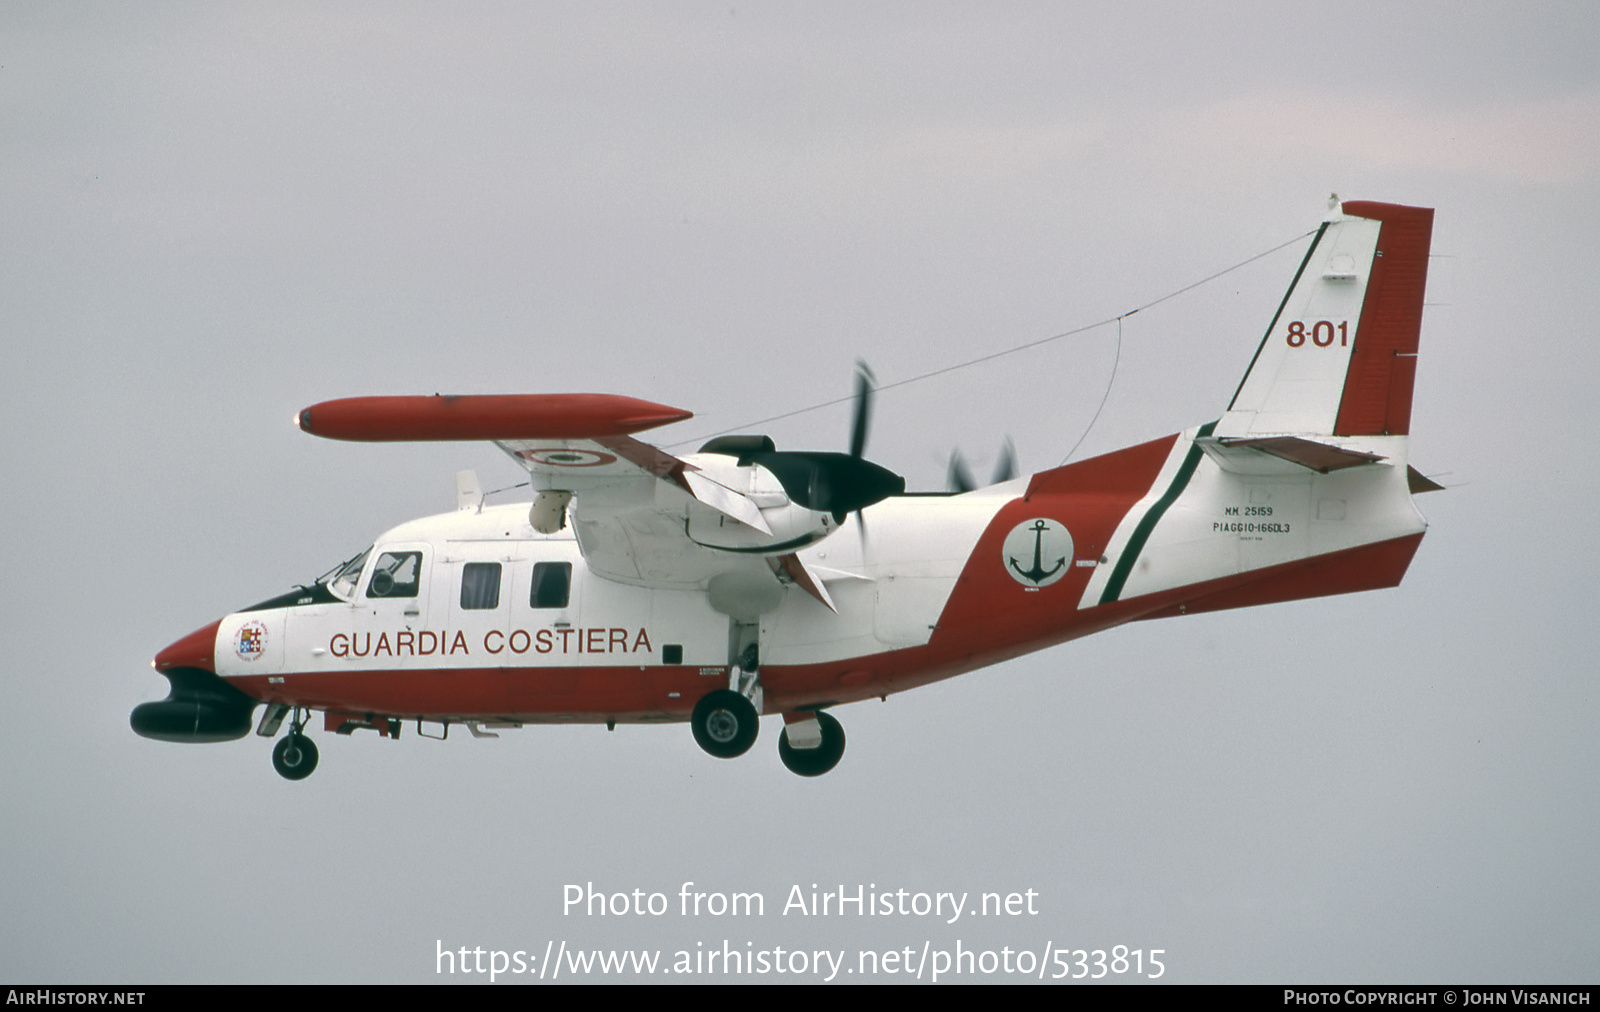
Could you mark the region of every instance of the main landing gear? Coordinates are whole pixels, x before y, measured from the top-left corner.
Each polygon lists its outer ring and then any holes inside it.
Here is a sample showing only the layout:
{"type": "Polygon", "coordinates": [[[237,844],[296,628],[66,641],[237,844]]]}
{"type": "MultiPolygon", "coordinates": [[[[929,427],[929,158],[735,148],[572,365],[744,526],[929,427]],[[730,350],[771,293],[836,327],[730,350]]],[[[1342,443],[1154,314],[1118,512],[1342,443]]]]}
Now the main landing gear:
{"type": "Polygon", "coordinates": [[[757,737],[763,696],[759,678],[760,659],[759,626],[752,622],[735,621],[729,626],[729,687],[707,693],[696,705],[691,716],[691,728],[697,743],[712,756],[725,759],[738,757],[748,751],[757,737]]]}
{"type": "MultiPolygon", "coordinates": [[[[691,716],[691,728],[697,743],[712,756],[725,759],[741,756],[753,745],[759,731],[759,715],[764,694],[760,679],[759,628],[753,623],[734,622],[730,629],[729,687],[709,692],[697,702],[691,716]]],[[[819,711],[784,713],[785,726],[778,743],[779,758],[788,769],[800,776],[813,777],[829,772],[839,763],[845,749],[845,735],[839,722],[829,714],[819,711]]]]}
{"type": "Polygon", "coordinates": [[[845,748],[845,734],[839,722],[828,713],[819,711],[808,715],[797,714],[791,715],[805,718],[787,724],[779,739],[778,750],[781,761],[792,773],[807,777],[819,776],[832,770],[841,759],[845,748]]]}
{"type": "Polygon", "coordinates": [[[743,754],[753,745],[759,730],[758,717],[755,707],[746,696],[733,690],[723,689],[710,692],[696,705],[691,718],[691,726],[696,741],[707,753],[719,758],[734,758],[743,754]]]}
{"type": "Polygon", "coordinates": [[[305,722],[298,707],[295,710],[289,733],[273,748],[273,765],[277,772],[286,779],[293,781],[305,779],[315,770],[318,762],[318,751],[312,740],[303,733],[305,722]]]}
{"type": "MultiPolygon", "coordinates": [[[[758,714],[749,699],[739,692],[723,689],[708,693],[696,706],[690,721],[696,742],[710,755],[725,759],[738,757],[750,749],[758,734],[758,714]]],[[[778,750],[781,761],[792,772],[803,777],[815,777],[831,771],[839,762],[845,750],[846,739],[841,724],[827,712],[785,715],[791,721],[780,735],[778,750]]]]}

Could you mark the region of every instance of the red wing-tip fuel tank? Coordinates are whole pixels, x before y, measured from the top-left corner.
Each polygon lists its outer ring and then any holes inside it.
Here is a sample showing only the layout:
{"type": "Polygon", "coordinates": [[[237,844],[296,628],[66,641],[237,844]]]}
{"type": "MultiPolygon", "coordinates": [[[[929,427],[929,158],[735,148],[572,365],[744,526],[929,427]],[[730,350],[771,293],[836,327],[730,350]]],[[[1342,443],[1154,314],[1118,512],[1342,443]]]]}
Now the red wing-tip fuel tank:
{"type": "Polygon", "coordinates": [[[308,434],[349,441],[491,440],[530,476],[532,503],[486,505],[470,471],[457,477],[458,509],[397,526],[311,584],[218,619],[160,651],[152,665],[171,683],[168,697],[133,709],[132,729],[162,742],[213,742],[279,734],[273,765],[287,779],[305,778],[318,762],[308,720],[321,710],[325,732],[369,730],[393,739],[407,723],[436,738],[461,724],[476,736],[526,724],[686,722],[706,753],[729,760],[752,748],[762,714],[781,716],[778,754],[796,775],[820,776],[841,761],[846,735],[832,712],[845,704],[904,691],[1131,621],[1389,587],[1399,584],[1426,530],[1412,494],[1437,487],[1409,465],[1407,446],[1433,211],[1354,200],[1337,205],[1320,227],[1221,417],[1126,449],[1019,478],[1008,465],[981,489],[955,464],[950,493],[906,493],[903,479],[863,457],[871,381],[860,375],[849,452],[780,450],[766,435],[722,436],[678,457],[639,440],[638,433],[691,417],[688,411],[614,394],[366,397],[319,402],[296,417],[308,434]]]}

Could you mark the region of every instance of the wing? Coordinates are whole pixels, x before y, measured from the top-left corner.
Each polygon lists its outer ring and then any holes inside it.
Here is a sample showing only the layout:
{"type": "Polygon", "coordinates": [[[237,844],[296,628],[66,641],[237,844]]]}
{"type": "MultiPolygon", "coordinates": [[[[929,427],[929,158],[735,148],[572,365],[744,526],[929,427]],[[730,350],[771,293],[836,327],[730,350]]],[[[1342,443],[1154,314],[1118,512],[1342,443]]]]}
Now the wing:
{"type": "Polygon", "coordinates": [[[574,440],[529,439],[495,440],[499,446],[528,470],[533,487],[543,493],[572,493],[570,520],[586,562],[595,573],[621,582],[660,587],[706,587],[711,580],[730,571],[772,572],[761,558],[705,547],[691,533],[733,525],[765,540],[772,532],[752,499],[705,476],[695,464],[677,458],[626,435],[574,440]]]}
{"type": "Polygon", "coordinates": [[[532,487],[540,494],[531,512],[559,517],[565,493],[573,497],[569,517],[586,564],[599,576],[639,586],[706,589],[736,596],[769,597],[783,589],[774,571],[785,571],[782,563],[769,563],[775,536],[754,499],[717,480],[700,467],[633,438],[631,433],[692,417],[690,412],[628,397],[598,394],[430,397],[368,397],[322,402],[299,413],[297,423],[304,431],[327,438],[362,441],[490,440],[529,471],[532,487]]]}

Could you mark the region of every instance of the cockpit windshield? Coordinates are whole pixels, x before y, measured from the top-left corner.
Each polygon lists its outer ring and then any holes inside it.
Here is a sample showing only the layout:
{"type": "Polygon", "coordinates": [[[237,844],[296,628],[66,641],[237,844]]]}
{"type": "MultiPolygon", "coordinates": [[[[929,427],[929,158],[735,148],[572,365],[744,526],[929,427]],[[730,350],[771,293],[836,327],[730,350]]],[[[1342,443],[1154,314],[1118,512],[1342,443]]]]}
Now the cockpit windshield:
{"type": "Polygon", "coordinates": [[[323,575],[316,582],[327,586],[331,593],[343,600],[351,600],[354,595],[355,587],[371,551],[370,546],[352,558],[345,561],[323,575]]]}

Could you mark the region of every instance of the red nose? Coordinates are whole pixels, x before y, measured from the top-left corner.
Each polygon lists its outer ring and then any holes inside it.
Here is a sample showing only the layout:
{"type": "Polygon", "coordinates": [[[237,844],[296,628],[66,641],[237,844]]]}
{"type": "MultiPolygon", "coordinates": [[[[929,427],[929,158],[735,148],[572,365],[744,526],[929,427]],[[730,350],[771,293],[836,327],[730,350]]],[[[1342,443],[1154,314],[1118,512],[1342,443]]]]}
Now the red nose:
{"type": "Polygon", "coordinates": [[[159,652],[154,659],[153,665],[157,671],[164,672],[177,668],[195,668],[215,673],[215,645],[220,619],[176,641],[159,652]]]}

